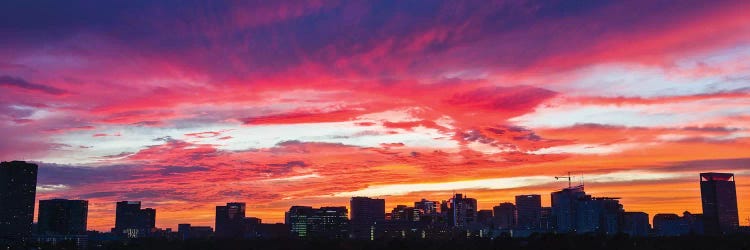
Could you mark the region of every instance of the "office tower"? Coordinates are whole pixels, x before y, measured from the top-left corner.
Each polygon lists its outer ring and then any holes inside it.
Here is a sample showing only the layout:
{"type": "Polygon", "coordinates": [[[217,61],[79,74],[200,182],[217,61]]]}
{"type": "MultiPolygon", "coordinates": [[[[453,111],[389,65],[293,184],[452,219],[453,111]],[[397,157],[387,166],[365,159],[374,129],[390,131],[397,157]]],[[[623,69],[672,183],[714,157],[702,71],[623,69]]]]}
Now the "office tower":
{"type": "Polygon", "coordinates": [[[353,237],[359,239],[374,239],[381,229],[378,224],[382,224],[385,220],[385,199],[376,199],[365,197],[353,197],[350,199],[351,219],[351,229],[353,237]]]}
{"type": "Polygon", "coordinates": [[[145,228],[152,229],[156,228],[155,223],[156,214],[156,210],[152,208],[145,208],[141,210],[141,215],[139,224],[143,226],[145,228]]]}
{"type": "Polygon", "coordinates": [[[22,161],[0,162],[0,239],[7,239],[13,241],[19,241],[31,236],[31,229],[33,221],[38,166],[35,164],[27,163],[22,161]]]}
{"type": "Polygon", "coordinates": [[[440,212],[439,210],[440,215],[444,218],[448,218],[449,219],[451,217],[450,212],[450,208],[449,201],[444,200],[440,202],[440,212]]]}
{"type": "Polygon", "coordinates": [[[216,238],[240,238],[244,237],[246,230],[245,214],[246,204],[238,202],[233,202],[231,203],[227,203],[226,206],[216,206],[215,226],[216,238]]]}
{"type": "Polygon", "coordinates": [[[422,215],[422,211],[413,207],[408,207],[405,205],[397,205],[392,211],[390,220],[393,221],[416,222],[419,221],[422,215]]]}
{"type": "Polygon", "coordinates": [[[116,203],[116,211],[115,226],[113,229],[113,233],[124,235],[131,238],[143,237],[149,235],[155,228],[155,221],[156,213],[155,209],[149,208],[141,209],[141,201],[121,201],[116,203]]]}
{"type": "Polygon", "coordinates": [[[587,197],[582,186],[563,188],[562,190],[551,193],[553,225],[555,231],[561,233],[571,232],[575,231],[576,225],[576,208],[578,199],[587,197]]]}
{"type": "Polygon", "coordinates": [[[492,224],[494,218],[493,217],[493,210],[481,210],[477,211],[477,222],[481,223],[483,225],[488,225],[492,224]]]}
{"type": "Polygon", "coordinates": [[[518,229],[537,229],[540,227],[541,205],[541,195],[531,194],[533,195],[521,195],[515,196],[516,208],[516,221],[518,229]]]}
{"type": "Polygon", "coordinates": [[[191,224],[178,224],[178,234],[182,240],[188,239],[190,238],[190,234],[191,224]]]}
{"type": "Polygon", "coordinates": [[[455,194],[449,202],[449,216],[452,226],[456,227],[463,228],[472,223],[476,222],[477,210],[477,203],[476,199],[463,197],[463,194],[455,194]]]}
{"type": "Polygon", "coordinates": [[[414,208],[422,210],[423,215],[430,215],[437,214],[438,210],[438,202],[434,201],[430,201],[423,198],[423,199],[414,203],[414,208]]]}
{"type": "Polygon", "coordinates": [[[313,227],[313,235],[318,235],[318,237],[331,238],[349,238],[349,222],[348,209],[342,206],[340,207],[322,207],[316,210],[314,215],[312,218],[312,225],[317,226],[317,228],[313,227]]]}
{"type": "Polygon", "coordinates": [[[314,215],[313,208],[308,206],[292,206],[285,214],[285,224],[289,225],[291,233],[295,236],[301,238],[308,238],[308,231],[309,227],[308,218],[314,215]]]}
{"type": "Polygon", "coordinates": [[[739,221],[736,192],[736,188],[734,180],[734,174],[730,173],[700,173],[700,179],[701,197],[705,229],[705,233],[714,235],[735,232],[739,226],[739,221]]]}
{"type": "Polygon", "coordinates": [[[648,214],[643,212],[625,212],[623,215],[623,221],[622,232],[632,237],[644,237],[648,235],[650,229],[649,218],[648,214]]]}
{"type": "Polygon", "coordinates": [[[322,207],[317,209],[307,206],[293,206],[285,213],[285,223],[289,228],[294,237],[304,238],[348,238],[349,234],[348,226],[348,210],[344,207],[322,207]]]}
{"type": "Polygon", "coordinates": [[[554,227],[554,221],[552,215],[552,208],[550,207],[542,207],[540,211],[539,224],[539,230],[546,232],[552,231],[554,227]]]}
{"type": "Polygon", "coordinates": [[[513,203],[509,203],[501,203],[497,206],[493,206],[494,218],[493,223],[496,228],[503,229],[508,229],[513,228],[516,224],[516,207],[513,203]]]}
{"type": "Polygon", "coordinates": [[[37,230],[40,234],[53,235],[82,235],[86,233],[87,225],[88,201],[81,200],[53,199],[51,200],[40,200],[39,205],[37,230]]]}
{"type": "Polygon", "coordinates": [[[624,214],[623,207],[619,202],[618,198],[598,197],[591,197],[587,196],[575,202],[576,204],[575,227],[576,233],[584,233],[615,234],[620,231],[621,218],[622,212],[624,214]]]}

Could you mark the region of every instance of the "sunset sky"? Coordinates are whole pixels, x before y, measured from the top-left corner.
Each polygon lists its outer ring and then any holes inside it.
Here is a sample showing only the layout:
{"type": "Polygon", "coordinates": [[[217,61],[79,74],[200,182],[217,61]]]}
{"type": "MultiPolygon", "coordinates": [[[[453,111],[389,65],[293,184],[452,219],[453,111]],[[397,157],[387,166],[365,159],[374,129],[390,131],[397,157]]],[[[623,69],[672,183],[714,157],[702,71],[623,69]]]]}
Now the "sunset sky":
{"type": "Polygon", "coordinates": [[[262,218],[264,222],[281,222],[290,205],[347,205],[350,196],[385,197],[387,209],[421,199],[446,200],[456,191],[477,199],[480,209],[488,209],[519,194],[541,194],[543,205],[549,206],[551,192],[568,185],[553,178],[572,172],[577,184],[583,175],[586,191],[595,196],[620,197],[626,211],[657,213],[701,212],[698,173],[722,170],[736,174],[741,225],[748,225],[750,207],[750,1],[670,1],[650,0],[612,1],[324,1],[145,1],[2,1],[0,11],[0,161],[25,160],[40,163],[37,199],[62,198],[89,200],[89,229],[106,230],[114,226],[115,201],[140,199],[146,207],[157,208],[157,227],[174,229],[178,223],[214,226],[214,207],[232,201],[247,202],[247,215],[262,218]]]}

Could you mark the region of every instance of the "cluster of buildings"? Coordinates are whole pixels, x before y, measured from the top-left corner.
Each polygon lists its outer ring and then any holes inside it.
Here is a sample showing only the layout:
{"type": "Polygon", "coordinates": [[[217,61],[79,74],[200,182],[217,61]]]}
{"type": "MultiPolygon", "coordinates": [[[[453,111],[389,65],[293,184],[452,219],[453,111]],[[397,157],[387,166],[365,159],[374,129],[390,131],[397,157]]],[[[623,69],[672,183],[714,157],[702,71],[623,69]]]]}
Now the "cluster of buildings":
{"type": "MultiPolygon", "coordinates": [[[[477,200],[457,193],[447,200],[437,201],[422,199],[408,205],[398,205],[387,212],[384,199],[364,197],[352,197],[348,206],[315,207],[305,206],[293,206],[285,213],[285,223],[262,223],[260,218],[246,216],[246,203],[234,202],[216,207],[215,227],[179,224],[176,231],[156,228],[156,209],[142,208],[140,201],[121,201],[116,203],[115,225],[108,235],[115,239],[124,238],[154,237],[235,239],[240,238],[348,238],[370,240],[389,238],[406,238],[423,239],[469,237],[488,238],[502,236],[523,237],[535,233],[567,233],[608,235],[625,233],[634,236],[673,236],[693,234],[720,235],[740,232],[734,175],[730,173],[700,173],[700,183],[703,214],[655,214],[652,228],[649,222],[649,215],[643,212],[625,211],[618,198],[608,197],[594,197],[585,193],[583,185],[567,187],[551,193],[551,207],[542,206],[540,194],[518,195],[513,203],[503,202],[489,210],[478,210],[477,200]]],[[[0,163],[0,243],[34,240],[44,242],[73,241],[84,248],[91,232],[87,230],[88,201],[60,199],[40,200],[37,224],[33,223],[35,200],[37,165],[15,161],[0,163]]]]}

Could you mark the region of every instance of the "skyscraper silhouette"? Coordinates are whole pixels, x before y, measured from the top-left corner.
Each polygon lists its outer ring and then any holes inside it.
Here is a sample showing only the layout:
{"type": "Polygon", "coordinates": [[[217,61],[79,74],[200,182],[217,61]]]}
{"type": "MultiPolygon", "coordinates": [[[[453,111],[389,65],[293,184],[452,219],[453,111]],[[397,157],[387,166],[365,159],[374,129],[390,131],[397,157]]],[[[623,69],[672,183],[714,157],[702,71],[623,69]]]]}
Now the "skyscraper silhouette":
{"type": "Polygon", "coordinates": [[[477,210],[477,203],[476,199],[464,197],[462,194],[455,194],[450,201],[449,214],[453,227],[463,228],[472,223],[476,222],[477,210]]]}
{"type": "Polygon", "coordinates": [[[515,196],[517,219],[517,224],[518,228],[523,229],[537,229],[540,227],[541,203],[541,196],[535,194],[533,195],[521,195],[515,196]]]}
{"type": "Polygon", "coordinates": [[[551,194],[552,212],[552,220],[555,231],[563,233],[575,231],[576,227],[577,209],[577,204],[578,200],[585,197],[586,195],[582,186],[576,186],[574,187],[565,188],[551,194]]]}
{"type": "Polygon", "coordinates": [[[736,188],[734,180],[734,174],[730,173],[700,173],[700,179],[701,197],[704,222],[704,230],[706,234],[724,234],[736,231],[739,226],[739,221],[736,192],[736,188]]]}
{"type": "Polygon", "coordinates": [[[245,220],[246,204],[241,202],[233,202],[231,203],[227,203],[226,206],[216,206],[215,229],[216,237],[221,238],[240,238],[244,237],[245,231],[245,220]]]}
{"type": "Polygon", "coordinates": [[[493,207],[493,214],[494,216],[493,223],[496,228],[505,229],[509,229],[515,227],[517,222],[516,216],[517,208],[513,203],[505,202],[493,207]]]}
{"type": "Polygon", "coordinates": [[[0,162],[0,239],[7,239],[13,241],[25,239],[31,235],[31,229],[33,221],[38,166],[35,164],[27,163],[22,161],[0,162]]]}
{"type": "Polygon", "coordinates": [[[122,234],[132,238],[140,237],[148,235],[155,227],[155,222],[156,212],[154,209],[150,208],[141,209],[141,201],[121,201],[117,203],[116,209],[115,228],[113,228],[113,233],[122,234]]]}
{"type": "Polygon", "coordinates": [[[290,231],[293,236],[305,239],[310,238],[349,238],[349,226],[348,211],[346,207],[321,207],[317,209],[307,206],[292,206],[285,214],[285,224],[289,226],[290,231]]]}
{"type": "Polygon", "coordinates": [[[88,201],[82,200],[53,199],[51,200],[40,200],[38,216],[37,230],[40,234],[63,235],[81,235],[86,234],[88,209],[88,201]]]}
{"type": "Polygon", "coordinates": [[[365,197],[352,197],[350,200],[351,218],[352,236],[359,239],[373,239],[379,228],[378,225],[385,221],[385,199],[376,199],[365,197]]]}

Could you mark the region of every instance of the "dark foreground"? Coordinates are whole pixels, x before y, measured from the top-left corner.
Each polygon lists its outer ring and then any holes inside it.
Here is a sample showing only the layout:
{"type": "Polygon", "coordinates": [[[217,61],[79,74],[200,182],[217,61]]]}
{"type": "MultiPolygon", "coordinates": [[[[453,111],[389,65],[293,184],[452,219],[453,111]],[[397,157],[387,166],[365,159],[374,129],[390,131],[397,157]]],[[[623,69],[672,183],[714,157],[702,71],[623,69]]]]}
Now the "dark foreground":
{"type": "MultiPolygon", "coordinates": [[[[298,240],[188,240],[184,241],[160,239],[145,239],[133,240],[126,242],[118,241],[90,244],[88,249],[183,249],[208,250],[212,249],[245,250],[280,250],[284,249],[367,250],[385,249],[452,250],[511,249],[569,250],[604,249],[616,249],[625,250],[676,249],[739,250],[750,249],[750,236],[743,235],[722,237],[689,236],[660,238],[630,238],[626,236],[618,237],[547,235],[542,235],[522,239],[500,238],[492,240],[488,239],[452,240],[392,240],[370,241],[338,240],[312,240],[308,241],[298,240]]],[[[72,249],[64,246],[43,247],[40,249],[72,249]]]]}

